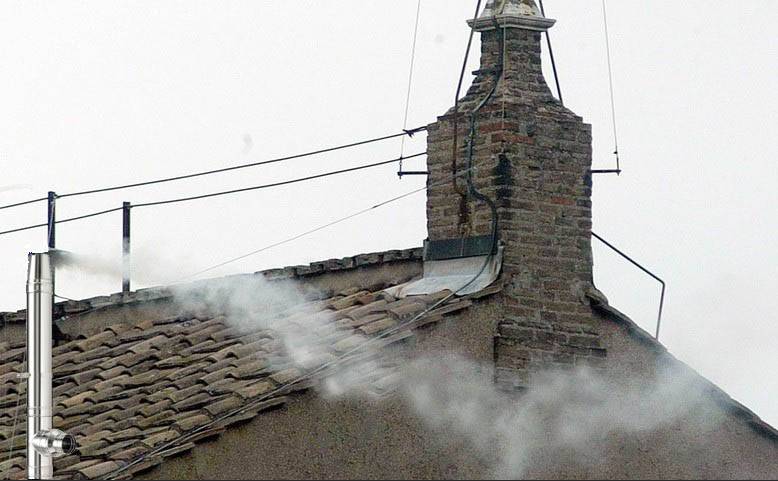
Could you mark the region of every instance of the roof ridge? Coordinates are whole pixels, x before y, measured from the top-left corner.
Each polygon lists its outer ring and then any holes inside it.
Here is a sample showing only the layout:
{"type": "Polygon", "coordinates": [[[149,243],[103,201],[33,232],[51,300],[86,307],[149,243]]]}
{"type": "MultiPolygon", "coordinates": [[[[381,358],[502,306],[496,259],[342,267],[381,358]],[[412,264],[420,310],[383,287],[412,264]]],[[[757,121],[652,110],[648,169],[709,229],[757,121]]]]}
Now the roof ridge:
{"type": "MultiPolygon", "coordinates": [[[[423,257],[423,247],[396,249],[318,261],[305,265],[288,266],[280,268],[272,268],[254,272],[193,281],[187,284],[196,284],[212,282],[238,277],[263,275],[265,279],[276,280],[302,278],[392,263],[421,261],[423,257]]],[[[54,315],[55,319],[108,307],[164,299],[172,297],[171,286],[157,286],[135,290],[127,294],[116,293],[79,300],[70,300],[54,303],[54,315]]],[[[26,322],[26,309],[16,311],[0,312],[0,329],[7,324],[16,324],[26,322]]]]}

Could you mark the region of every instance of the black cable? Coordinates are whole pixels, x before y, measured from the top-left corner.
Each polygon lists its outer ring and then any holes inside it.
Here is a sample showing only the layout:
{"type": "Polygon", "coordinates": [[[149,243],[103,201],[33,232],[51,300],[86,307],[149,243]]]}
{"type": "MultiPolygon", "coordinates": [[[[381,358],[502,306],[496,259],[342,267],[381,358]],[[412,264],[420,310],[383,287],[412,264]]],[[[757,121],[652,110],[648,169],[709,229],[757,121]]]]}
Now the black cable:
{"type": "MultiPolygon", "coordinates": [[[[132,208],[137,208],[176,203],[206,198],[243,192],[268,188],[291,184],[346,173],[372,168],[401,161],[401,157],[389,160],[316,175],[263,185],[213,193],[189,197],[137,204],[133,205],[132,208]]],[[[60,224],[89,218],[123,210],[123,207],[119,207],[101,211],[70,218],[56,221],[55,224],[60,224]]],[[[37,224],[0,232],[0,235],[9,234],[49,226],[45,223],[43,224],[37,224]]],[[[427,154],[424,152],[404,157],[404,159],[408,159],[417,157],[427,154]]]]}
{"type": "Polygon", "coordinates": [[[57,197],[62,198],[84,195],[144,186],[186,179],[247,168],[265,165],[321,154],[368,144],[403,136],[411,136],[418,132],[426,130],[426,125],[399,133],[324,149],[263,161],[239,165],[212,170],[189,174],[155,180],[117,186],[64,194],[57,197]]]}
{"type": "Polygon", "coordinates": [[[16,207],[26,205],[43,201],[48,200],[48,197],[42,197],[44,198],[39,198],[30,200],[8,205],[0,206],[0,210],[16,207]]]}
{"type": "Polygon", "coordinates": [[[492,218],[492,240],[491,253],[497,248],[498,238],[498,214],[495,202],[487,196],[478,191],[473,182],[472,174],[475,167],[473,164],[474,150],[476,141],[477,129],[477,115],[480,111],[492,98],[496,92],[500,81],[503,75],[505,35],[505,29],[501,30],[495,19],[495,29],[498,41],[499,56],[498,63],[498,68],[495,72],[494,77],[494,84],[487,95],[476,107],[470,114],[470,123],[469,136],[467,150],[467,158],[468,172],[466,179],[469,193],[476,199],[487,204],[490,210],[492,218]]]}
{"type": "MultiPolygon", "coordinates": [[[[556,64],[551,42],[550,37],[549,31],[547,30],[545,31],[549,53],[555,80],[557,91],[560,102],[564,107],[564,103],[556,64]]],[[[539,0],[539,4],[542,16],[546,18],[544,7],[543,0],[539,0]]]]}
{"type": "Polygon", "coordinates": [[[475,31],[475,24],[478,18],[480,12],[481,0],[478,0],[474,17],[472,23],[465,55],[459,78],[458,84],[455,96],[455,102],[453,116],[453,138],[452,161],[452,172],[455,191],[464,197],[465,193],[461,191],[456,183],[457,173],[458,141],[458,125],[459,99],[470,52],[475,31]]]}
{"type": "MultiPolygon", "coordinates": [[[[61,224],[81,220],[106,214],[122,210],[124,207],[119,207],[101,211],[70,218],[55,221],[55,224],[61,224]]],[[[0,232],[0,235],[4,235],[43,227],[48,227],[48,222],[43,224],[39,224],[27,226],[10,230],[0,232]]]]}
{"type": "MultiPolygon", "coordinates": [[[[299,154],[263,161],[239,165],[218,169],[177,176],[142,182],[88,190],[63,194],[56,197],[63,198],[112,191],[157,184],[225,172],[241,169],[265,165],[321,154],[368,144],[399,137],[412,136],[418,132],[425,131],[427,127],[423,126],[412,129],[405,129],[400,133],[375,138],[299,154]]],[[[12,204],[0,206],[0,210],[17,207],[47,200],[48,197],[39,198],[12,204]]]]}
{"type": "MultiPolygon", "coordinates": [[[[416,51],[421,7],[421,0],[418,0],[415,21],[415,25],[413,38],[409,74],[404,117],[403,126],[403,130],[407,130],[407,124],[408,120],[410,103],[413,79],[415,62],[416,51]]],[[[404,155],[405,140],[405,136],[403,136],[401,140],[400,158],[404,155]]],[[[398,175],[402,177],[402,170],[403,165],[401,160],[399,167],[398,175]]]]}
{"type": "Polygon", "coordinates": [[[414,158],[425,155],[425,152],[403,157],[341,170],[324,173],[296,179],[257,186],[231,190],[189,197],[152,202],[132,205],[132,209],[137,208],[183,202],[225,195],[268,188],[281,186],[336,175],[356,171],[372,168],[398,162],[404,159],[414,158]]]}
{"type": "Polygon", "coordinates": [[[621,172],[620,165],[620,158],[618,140],[617,124],[615,100],[612,63],[611,59],[610,40],[608,24],[606,0],[602,0],[602,7],[604,28],[606,48],[609,83],[611,105],[613,126],[614,146],[614,152],[616,163],[616,167],[615,171],[619,176],[621,172]]]}

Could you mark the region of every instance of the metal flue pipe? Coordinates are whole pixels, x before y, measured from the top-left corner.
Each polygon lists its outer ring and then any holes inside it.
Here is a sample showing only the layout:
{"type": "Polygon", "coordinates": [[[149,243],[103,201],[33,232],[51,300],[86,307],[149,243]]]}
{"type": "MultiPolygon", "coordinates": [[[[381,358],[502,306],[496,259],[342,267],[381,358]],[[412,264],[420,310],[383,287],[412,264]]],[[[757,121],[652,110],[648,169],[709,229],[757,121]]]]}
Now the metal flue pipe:
{"type": "Polygon", "coordinates": [[[49,253],[30,253],[28,260],[27,306],[28,419],[27,442],[28,479],[53,479],[53,458],[71,453],[75,450],[75,441],[73,437],[61,431],[53,429],[52,422],[52,339],[54,276],[53,266],[49,253]]]}

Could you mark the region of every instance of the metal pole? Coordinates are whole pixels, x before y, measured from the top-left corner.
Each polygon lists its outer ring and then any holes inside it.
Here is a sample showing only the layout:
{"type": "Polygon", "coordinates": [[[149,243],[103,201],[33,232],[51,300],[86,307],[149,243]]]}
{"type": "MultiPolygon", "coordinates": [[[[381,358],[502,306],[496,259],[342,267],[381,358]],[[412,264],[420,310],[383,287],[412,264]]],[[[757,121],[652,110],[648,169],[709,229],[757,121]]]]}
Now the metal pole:
{"type": "Polygon", "coordinates": [[[660,330],[661,324],[662,314],[664,303],[665,296],[666,286],[665,282],[660,280],[662,287],[660,299],[659,313],[657,322],[655,338],[659,341],[660,330]]]}
{"type": "Polygon", "coordinates": [[[53,479],[53,458],[74,452],[75,442],[73,437],[52,428],[52,354],[53,268],[49,253],[31,253],[28,257],[27,308],[27,321],[28,405],[27,455],[28,465],[28,479],[53,479]]]}
{"type": "Polygon", "coordinates": [[[34,447],[34,439],[37,433],[52,428],[52,395],[50,382],[52,375],[51,354],[50,347],[52,340],[52,319],[53,271],[48,254],[29,254],[27,297],[28,324],[27,328],[28,370],[28,426],[27,435],[28,479],[50,479],[53,475],[53,461],[37,452],[34,447]],[[45,387],[49,378],[49,388],[45,387]],[[48,349],[48,355],[43,354],[48,349]]]}
{"type": "Polygon", "coordinates": [[[647,269],[629,256],[610,243],[600,236],[593,232],[591,232],[592,236],[614,251],[629,262],[660,283],[662,287],[657,322],[655,338],[659,341],[659,337],[666,290],[666,282],[652,272],[647,269]]]}
{"type": "Polygon", "coordinates": [[[122,254],[122,275],[122,294],[129,294],[131,290],[131,278],[130,274],[131,270],[130,253],[130,224],[131,202],[123,202],[123,221],[122,254]]]}
{"type": "Polygon", "coordinates": [[[47,226],[48,226],[47,233],[47,245],[49,249],[56,249],[56,234],[55,230],[56,224],[56,200],[57,196],[55,192],[49,190],[48,195],[47,226]]]}

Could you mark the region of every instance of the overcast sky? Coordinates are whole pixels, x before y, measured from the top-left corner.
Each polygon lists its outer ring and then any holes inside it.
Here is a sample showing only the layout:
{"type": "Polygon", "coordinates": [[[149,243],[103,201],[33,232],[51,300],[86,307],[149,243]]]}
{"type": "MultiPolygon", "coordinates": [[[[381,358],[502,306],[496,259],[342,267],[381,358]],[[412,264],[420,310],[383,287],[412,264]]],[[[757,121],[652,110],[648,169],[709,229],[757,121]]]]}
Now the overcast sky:
{"type": "MultiPolygon", "coordinates": [[[[135,1],[0,1],[0,205],[44,195],[49,189],[62,193],[245,163],[397,132],[402,128],[416,1],[135,1]]],[[[594,190],[594,229],[669,282],[662,337],[669,350],[773,424],[778,426],[778,277],[776,136],[778,60],[778,3],[773,0],[685,0],[610,0],[609,11],[623,176],[596,176],[594,190]]],[[[394,166],[298,185],[133,212],[135,287],[160,285],[423,186],[421,176],[399,180],[394,166]]],[[[611,168],[613,144],[601,5],[597,0],[546,0],[547,14],[559,20],[551,32],[566,104],[594,126],[595,168],[611,168]]],[[[423,192],[364,216],[210,273],[213,277],[388,249],[419,246],[426,236],[423,192]]],[[[474,4],[472,0],[423,0],[409,127],[429,124],[451,107],[474,4]]],[[[397,157],[399,140],[265,167],[176,183],[60,201],[57,214],[62,218],[112,207],[266,183],[397,157]]],[[[659,299],[658,284],[595,242],[595,282],[614,305],[652,333],[659,299]]],[[[26,252],[45,250],[45,233],[40,230],[0,237],[0,311],[24,308],[26,252]]],[[[121,243],[121,213],[58,227],[58,247],[97,257],[118,269],[121,243]]],[[[72,271],[58,275],[57,293],[74,299],[120,291],[120,279],[72,271]]],[[[46,221],[44,203],[0,212],[0,230],[46,221]]],[[[406,145],[406,154],[425,151],[425,136],[420,134],[406,145]]],[[[424,168],[423,160],[410,162],[409,168],[424,168]]]]}

